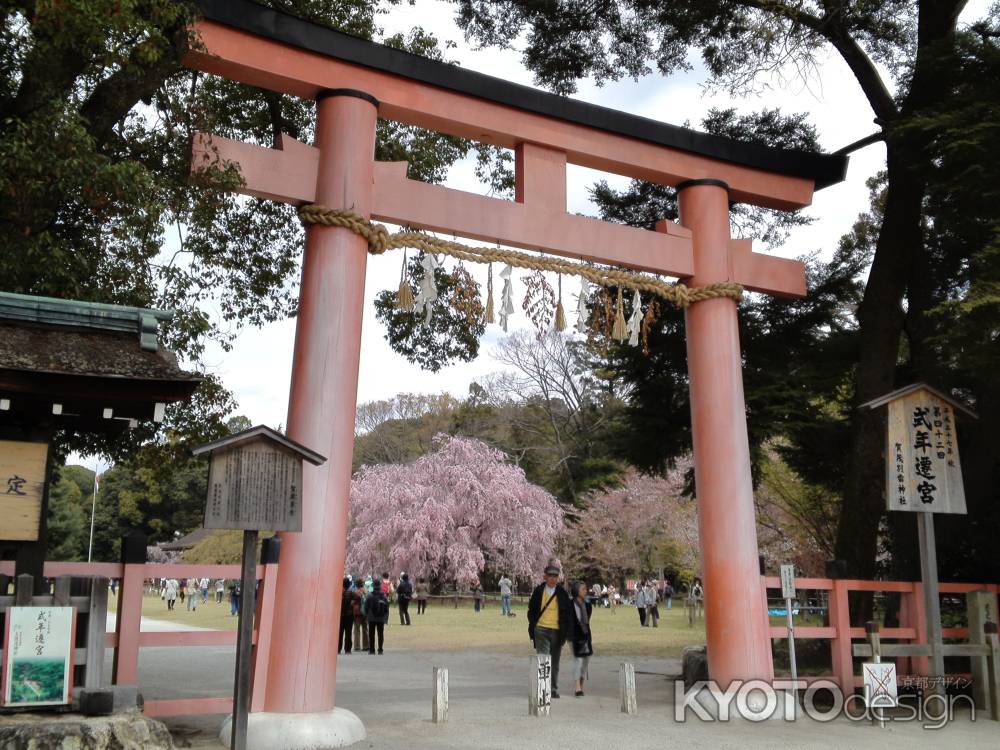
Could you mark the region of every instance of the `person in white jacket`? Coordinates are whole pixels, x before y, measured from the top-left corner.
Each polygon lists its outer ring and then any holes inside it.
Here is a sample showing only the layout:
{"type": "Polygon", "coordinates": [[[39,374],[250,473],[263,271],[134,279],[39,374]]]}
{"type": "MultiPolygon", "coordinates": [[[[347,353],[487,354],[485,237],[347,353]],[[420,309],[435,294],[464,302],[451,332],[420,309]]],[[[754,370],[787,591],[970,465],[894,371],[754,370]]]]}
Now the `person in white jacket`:
{"type": "Polygon", "coordinates": [[[167,579],[164,584],[163,597],[167,604],[168,610],[173,610],[178,595],[179,585],[178,581],[175,579],[167,579]]]}

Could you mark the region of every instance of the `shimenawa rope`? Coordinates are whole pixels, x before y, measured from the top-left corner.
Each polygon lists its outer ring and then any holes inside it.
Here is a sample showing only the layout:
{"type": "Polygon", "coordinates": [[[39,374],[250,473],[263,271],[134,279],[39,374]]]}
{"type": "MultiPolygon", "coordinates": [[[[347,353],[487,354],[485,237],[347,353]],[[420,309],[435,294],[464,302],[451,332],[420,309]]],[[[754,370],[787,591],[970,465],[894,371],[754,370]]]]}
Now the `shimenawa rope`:
{"type": "Polygon", "coordinates": [[[680,308],[685,308],[695,302],[716,298],[729,298],[739,301],[743,293],[742,285],[730,282],[723,282],[692,288],[680,283],[668,283],[652,277],[623,270],[597,267],[548,256],[541,257],[506,249],[470,246],[429,236],[419,232],[403,231],[391,234],[385,226],[371,221],[349,209],[334,209],[317,204],[304,205],[298,210],[301,222],[346,228],[364,238],[371,254],[382,254],[388,249],[411,248],[430,253],[439,253],[465,261],[485,263],[498,262],[521,268],[581,276],[591,282],[606,286],[627,288],[657,295],[680,308]]]}

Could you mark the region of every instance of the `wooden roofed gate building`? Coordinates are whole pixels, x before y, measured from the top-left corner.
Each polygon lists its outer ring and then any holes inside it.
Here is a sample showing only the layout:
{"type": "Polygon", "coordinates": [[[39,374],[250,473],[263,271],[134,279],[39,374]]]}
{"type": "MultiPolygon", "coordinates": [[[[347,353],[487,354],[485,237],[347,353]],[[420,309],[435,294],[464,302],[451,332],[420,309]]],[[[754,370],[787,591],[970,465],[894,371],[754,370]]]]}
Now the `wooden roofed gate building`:
{"type": "Polygon", "coordinates": [[[170,320],[173,313],[166,311],[0,292],[0,549],[16,558],[16,572],[32,574],[39,589],[45,585],[41,570],[45,559],[48,490],[56,443],[72,434],[119,434],[145,422],[163,422],[167,405],[189,399],[201,381],[200,375],[182,370],[174,354],[160,344],[159,327],[170,320]]]}

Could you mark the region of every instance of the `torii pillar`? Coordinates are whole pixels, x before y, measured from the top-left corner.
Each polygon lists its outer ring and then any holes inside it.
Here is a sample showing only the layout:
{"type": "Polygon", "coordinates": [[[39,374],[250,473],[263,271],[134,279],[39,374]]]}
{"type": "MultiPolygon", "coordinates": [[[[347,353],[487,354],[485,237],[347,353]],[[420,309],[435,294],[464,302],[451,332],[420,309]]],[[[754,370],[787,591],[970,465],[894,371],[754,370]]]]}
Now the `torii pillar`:
{"type": "MultiPolygon", "coordinates": [[[[274,610],[274,636],[270,648],[264,711],[250,714],[249,749],[340,747],[365,738],[363,723],[351,711],[334,707],[342,581],[344,572],[367,255],[367,241],[347,229],[312,225],[307,229],[288,410],[288,436],[330,457],[319,467],[305,466],[303,472],[303,530],[299,533],[283,534],[274,610]]],[[[368,217],[372,209],[377,100],[361,91],[338,89],[321,92],[317,100],[316,146],[319,151],[316,200],[330,207],[351,209],[368,217]]]]}
{"type": "MultiPolygon", "coordinates": [[[[732,680],[773,679],[768,616],[758,565],[758,552],[736,301],[729,298],[716,298],[693,303],[685,313],[695,479],[705,592],[705,617],[709,674],[724,690],[732,680]]],[[[687,283],[692,287],[734,280],[728,186],[721,180],[699,179],[678,184],[680,224],[692,230],[695,274],[687,283]]]]}

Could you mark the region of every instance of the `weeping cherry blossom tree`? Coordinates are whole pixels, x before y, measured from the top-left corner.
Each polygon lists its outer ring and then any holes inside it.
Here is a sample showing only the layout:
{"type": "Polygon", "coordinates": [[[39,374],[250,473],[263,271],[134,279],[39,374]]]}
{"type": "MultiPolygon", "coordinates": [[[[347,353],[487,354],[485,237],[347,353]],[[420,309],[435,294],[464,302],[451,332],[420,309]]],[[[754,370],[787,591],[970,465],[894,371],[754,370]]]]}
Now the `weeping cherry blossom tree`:
{"type": "Polygon", "coordinates": [[[509,463],[504,453],[476,439],[440,435],[435,438],[435,450],[409,464],[387,464],[362,467],[352,481],[347,569],[353,572],[407,571],[412,577],[424,577],[444,583],[471,584],[486,569],[520,579],[535,576],[553,552],[555,540],[563,526],[563,511],[552,494],[526,480],[523,470],[509,463]]]}
{"type": "Polygon", "coordinates": [[[698,574],[700,566],[697,510],[694,499],[683,497],[684,476],[691,464],[686,456],[664,477],[652,477],[630,470],[621,487],[590,495],[574,523],[568,523],[558,541],[558,549],[568,575],[584,578],[595,576],[607,583],[628,577],[658,574],[662,569],[675,570],[683,579],[698,574]]]}

